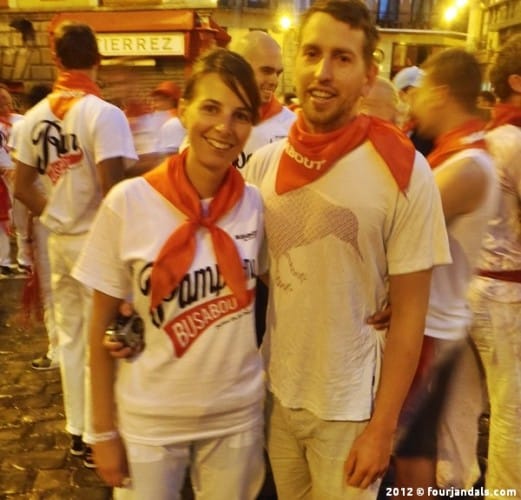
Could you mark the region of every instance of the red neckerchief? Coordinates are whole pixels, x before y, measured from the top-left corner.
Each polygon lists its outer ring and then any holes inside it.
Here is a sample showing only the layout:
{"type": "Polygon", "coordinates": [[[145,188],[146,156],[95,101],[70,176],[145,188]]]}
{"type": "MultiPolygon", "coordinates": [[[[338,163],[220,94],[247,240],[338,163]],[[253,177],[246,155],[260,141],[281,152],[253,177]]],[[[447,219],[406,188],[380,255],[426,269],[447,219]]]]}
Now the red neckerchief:
{"type": "Polygon", "coordinates": [[[260,110],[260,123],[276,115],[282,111],[283,107],[281,103],[273,95],[271,99],[268,103],[261,105],[260,110]]]}
{"type": "Polygon", "coordinates": [[[336,161],[369,139],[389,168],[400,190],[404,190],[408,185],[412,171],[415,154],[415,149],[411,142],[400,130],[390,123],[380,119],[361,114],[341,128],[332,132],[321,134],[308,133],[302,112],[297,112],[297,119],[289,130],[288,141],[280,160],[276,180],[276,192],[280,194],[302,187],[318,179],[328,171],[336,161]]]}
{"type": "Polygon", "coordinates": [[[84,73],[80,71],[68,70],[60,73],[53,86],[53,91],[48,97],[50,104],[51,110],[55,116],[62,120],[65,115],[75,102],[87,94],[92,94],[100,97],[101,93],[99,88],[96,83],[92,80],[84,73]]]}
{"type": "Polygon", "coordinates": [[[185,167],[188,148],[180,154],[174,156],[143,176],[148,183],[173,205],[187,216],[186,221],[176,229],[164,244],[153,264],[151,276],[151,309],[156,308],[165,297],[169,296],[181,281],[192,264],[196,248],[196,231],[203,226],[210,231],[211,237],[219,268],[226,282],[236,297],[240,307],[246,306],[252,300],[252,292],[247,290],[245,274],[237,248],[232,238],[223,230],[216,225],[218,220],[236,206],[243,196],[245,184],[242,175],[231,165],[223,182],[211,202],[206,217],[202,214],[200,197],[187,177],[185,167]]]}
{"type": "Polygon", "coordinates": [[[457,152],[467,149],[473,149],[477,148],[486,150],[486,144],[484,138],[484,127],[485,123],[480,118],[473,118],[460,126],[438,137],[435,142],[435,149],[426,157],[432,169],[435,168],[457,152]]]}
{"type": "Polygon", "coordinates": [[[521,128],[521,107],[506,103],[499,103],[494,106],[492,110],[492,118],[490,122],[486,125],[486,130],[490,130],[498,127],[505,124],[511,124],[521,128]]]}

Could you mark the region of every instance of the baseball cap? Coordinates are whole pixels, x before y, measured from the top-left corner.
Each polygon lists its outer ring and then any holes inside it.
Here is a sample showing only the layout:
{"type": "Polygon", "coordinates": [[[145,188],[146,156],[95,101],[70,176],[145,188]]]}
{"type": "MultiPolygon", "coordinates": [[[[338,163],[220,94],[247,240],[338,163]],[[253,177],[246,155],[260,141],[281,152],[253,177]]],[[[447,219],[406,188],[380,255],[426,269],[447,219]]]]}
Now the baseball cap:
{"type": "Polygon", "coordinates": [[[419,67],[415,66],[411,66],[403,69],[398,72],[394,77],[392,81],[395,86],[398,90],[402,90],[408,87],[419,87],[421,83],[424,73],[419,67]]]}
{"type": "Polygon", "coordinates": [[[159,83],[151,93],[151,95],[160,94],[164,95],[173,99],[179,99],[181,96],[181,91],[176,83],[172,81],[164,81],[159,83]]]}

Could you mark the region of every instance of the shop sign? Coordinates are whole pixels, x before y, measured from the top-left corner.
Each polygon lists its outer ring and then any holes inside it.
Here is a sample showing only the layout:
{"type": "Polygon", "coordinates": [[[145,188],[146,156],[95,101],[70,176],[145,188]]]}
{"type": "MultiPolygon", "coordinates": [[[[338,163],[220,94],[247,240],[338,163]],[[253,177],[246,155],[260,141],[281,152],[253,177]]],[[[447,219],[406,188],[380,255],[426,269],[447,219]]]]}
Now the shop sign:
{"type": "Polygon", "coordinates": [[[185,38],[183,32],[169,33],[157,33],[113,33],[112,34],[102,33],[97,34],[98,45],[100,52],[103,56],[164,56],[185,55],[185,38]]]}

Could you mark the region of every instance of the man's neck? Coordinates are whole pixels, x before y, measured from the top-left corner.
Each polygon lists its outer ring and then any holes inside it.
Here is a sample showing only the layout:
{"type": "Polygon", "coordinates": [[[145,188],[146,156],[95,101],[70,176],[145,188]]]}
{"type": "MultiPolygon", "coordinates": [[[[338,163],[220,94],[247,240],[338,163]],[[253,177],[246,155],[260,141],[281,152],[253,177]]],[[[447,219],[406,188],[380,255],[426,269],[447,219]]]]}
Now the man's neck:
{"type": "Polygon", "coordinates": [[[437,138],[460,127],[470,120],[478,119],[479,115],[467,111],[463,112],[462,111],[452,112],[449,110],[444,116],[442,121],[440,123],[440,128],[438,129],[437,138]]]}

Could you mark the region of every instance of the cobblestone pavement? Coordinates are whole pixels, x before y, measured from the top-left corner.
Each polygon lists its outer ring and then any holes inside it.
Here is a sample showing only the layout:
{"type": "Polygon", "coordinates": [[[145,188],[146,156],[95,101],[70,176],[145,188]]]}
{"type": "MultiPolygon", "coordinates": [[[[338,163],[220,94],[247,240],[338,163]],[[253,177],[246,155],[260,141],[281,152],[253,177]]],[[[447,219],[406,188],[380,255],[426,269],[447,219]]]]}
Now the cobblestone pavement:
{"type": "MultiPolygon", "coordinates": [[[[104,485],[95,472],[82,466],[81,459],[70,455],[68,451],[70,438],[64,429],[65,423],[59,370],[36,371],[31,368],[30,361],[43,354],[48,346],[44,327],[22,328],[16,320],[14,313],[20,309],[20,300],[24,279],[1,279],[0,286],[0,500],[103,500],[111,498],[111,489],[104,485]]],[[[269,474],[258,500],[277,500],[269,474]]],[[[485,464],[487,420],[483,419],[481,427],[481,436],[479,454],[482,464],[485,464]]],[[[187,485],[183,493],[183,500],[191,500],[192,496],[187,485]]],[[[384,485],[392,485],[392,474],[388,474],[384,485]]],[[[379,498],[385,498],[383,487],[379,498]]]]}
{"type": "Polygon", "coordinates": [[[46,334],[43,326],[27,329],[21,328],[14,319],[14,313],[18,310],[24,279],[1,279],[0,285],[0,499],[62,500],[71,499],[103,500],[111,498],[110,488],[105,487],[94,471],[84,468],[80,458],[73,457],[68,453],[69,437],[64,429],[65,423],[59,370],[36,371],[31,368],[30,361],[46,352],[47,344],[46,334]]]}

